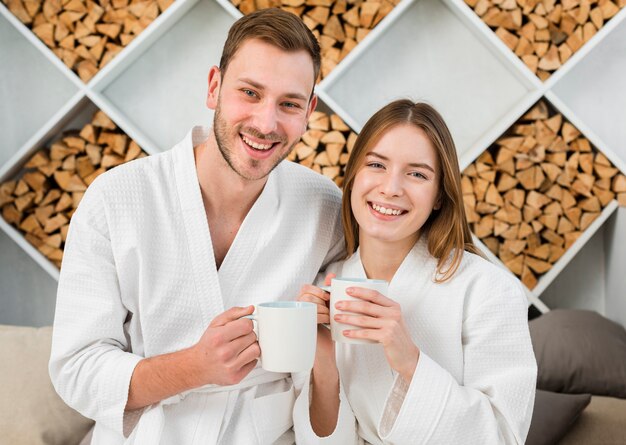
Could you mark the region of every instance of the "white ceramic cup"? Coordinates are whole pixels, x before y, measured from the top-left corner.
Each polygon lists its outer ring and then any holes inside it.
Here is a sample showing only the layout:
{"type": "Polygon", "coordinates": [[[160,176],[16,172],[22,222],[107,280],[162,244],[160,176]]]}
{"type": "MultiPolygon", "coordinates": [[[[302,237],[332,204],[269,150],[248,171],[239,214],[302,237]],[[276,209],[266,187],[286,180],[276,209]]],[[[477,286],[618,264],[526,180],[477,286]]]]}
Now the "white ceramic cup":
{"type": "Polygon", "coordinates": [[[346,289],[350,287],[360,287],[375,290],[383,295],[387,296],[388,290],[388,282],[384,280],[379,280],[359,278],[336,277],[331,280],[331,286],[322,286],[322,288],[330,293],[330,324],[332,339],[336,342],[355,344],[370,344],[375,342],[371,340],[348,338],[343,335],[343,330],[353,330],[358,328],[354,326],[337,322],[333,319],[336,314],[351,314],[348,312],[336,310],[335,304],[340,301],[364,301],[350,296],[346,293],[346,289]]]}
{"type": "Polygon", "coordinates": [[[263,369],[273,372],[292,372],[309,371],[313,366],[315,355],[317,336],[317,309],[315,304],[307,302],[287,301],[277,301],[257,304],[255,314],[246,317],[256,322],[255,330],[257,334],[261,353],[261,365],[263,369]]]}

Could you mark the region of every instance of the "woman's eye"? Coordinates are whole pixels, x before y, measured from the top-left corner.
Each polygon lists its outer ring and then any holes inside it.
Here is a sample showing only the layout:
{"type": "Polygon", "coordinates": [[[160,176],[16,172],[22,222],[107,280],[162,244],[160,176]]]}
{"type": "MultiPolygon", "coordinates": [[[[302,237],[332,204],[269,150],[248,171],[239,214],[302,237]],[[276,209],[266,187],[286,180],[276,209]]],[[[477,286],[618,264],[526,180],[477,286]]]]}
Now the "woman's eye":
{"type": "Polygon", "coordinates": [[[427,179],[427,177],[423,174],[419,172],[411,172],[410,175],[417,178],[422,179],[427,179]]]}
{"type": "Polygon", "coordinates": [[[376,162],[371,162],[367,164],[368,167],[377,168],[381,168],[385,167],[380,163],[376,162]]]}

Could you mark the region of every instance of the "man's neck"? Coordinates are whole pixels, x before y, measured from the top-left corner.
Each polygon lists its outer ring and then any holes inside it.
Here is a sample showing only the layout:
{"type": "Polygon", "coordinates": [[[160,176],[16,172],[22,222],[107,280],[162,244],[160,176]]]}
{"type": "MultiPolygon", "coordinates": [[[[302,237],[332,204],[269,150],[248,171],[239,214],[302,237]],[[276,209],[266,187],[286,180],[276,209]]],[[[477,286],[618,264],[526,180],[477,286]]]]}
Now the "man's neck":
{"type": "Polygon", "coordinates": [[[267,181],[267,177],[259,180],[248,180],[243,178],[232,169],[223,157],[217,145],[213,131],[211,131],[210,136],[203,142],[194,148],[195,160],[199,183],[201,189],[206,212],[210,224],[213,215],[220,215],[229,219],[243,220],[261,193],[267,181]]]}
{"type": "Polygon", "coordinates": [[[219,149],[212,130],[209,138],[198,146],[194,147],[195,163],[205,211],[208,222],[215,259],[216,266],[219,269],[229,250],[245,218],[264,188],[267,178],[253,181],[244,179],[233,170],[224,159],[219,149]]]}

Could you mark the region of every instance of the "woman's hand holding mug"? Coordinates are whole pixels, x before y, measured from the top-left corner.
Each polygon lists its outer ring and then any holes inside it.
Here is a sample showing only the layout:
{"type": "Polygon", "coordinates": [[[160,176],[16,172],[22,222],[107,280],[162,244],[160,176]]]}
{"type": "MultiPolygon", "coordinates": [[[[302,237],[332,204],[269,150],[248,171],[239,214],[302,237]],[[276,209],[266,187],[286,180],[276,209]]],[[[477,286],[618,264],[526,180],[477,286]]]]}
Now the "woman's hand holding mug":
{"type": "Polygon", "coordinates": [[[402,376],[407,384],[411,381],[419,359],[420,351],[413,341],[404,321],[400,305],[396,302],[375,290],[358,287],[357,282],[354,286],[346,288],[346,294],[360,301],[338,301],[335,308],[345,313],[335,313],[334,321],[354,326],[360,329],[344,330],[342,334],[351,339],[358,339],[369,340],[382,344],[389,365],[402,376]]]}
{"type": "MultiPolygon", "coordinates": [[[[316,286],[307,284],[302,287],[297,300],[300,301],[313,303],[317,305],[317,320],[318,326],[317,343],[315,363],[323,367],[330,367],[330,369],[336,370],[335,347],[331,337],[331,333],[327,326],[330,324],[330,311],[329,307],[330,295],[329,293],[316,286]]],[[[331,279],[335,277],[335,274],[328,274],[325,279],[325,285],[330,285],[331,279]]]]}

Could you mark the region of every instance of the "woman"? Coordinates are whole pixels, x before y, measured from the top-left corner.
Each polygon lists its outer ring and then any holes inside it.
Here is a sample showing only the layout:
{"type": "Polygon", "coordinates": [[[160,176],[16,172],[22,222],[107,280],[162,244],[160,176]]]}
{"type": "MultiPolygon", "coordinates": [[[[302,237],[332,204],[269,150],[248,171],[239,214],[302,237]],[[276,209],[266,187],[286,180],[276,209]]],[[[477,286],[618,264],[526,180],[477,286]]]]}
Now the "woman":
{"type": "MultiPolygon", "coordinates": [[[[355,327],[342,333],[347,337],[375,340],[376,345],[333,344],[328,330],[319,326],[315,367],[300,392],[293,412],[297,444],[327,442],[342,444],[363,443],[423,444],[523,444],[529,428],[535,392],[536,365],[528,331],[526,297],[519,283],[509,274],[483,259],[473,244],[464,212],[456,151],[449,130],[440,115],[429,105],[402,100],[386,105],[366,123],[356,143],[346,169],[342,213],[348,258],[330,266],[326,273],[347,277],[382,279],[389,281],[388,297],[367,289],[353,288],[350,294],[360,300],[336,308],[353,314],[336,315],[335,320],[355,327]]],[[[329,323],[329,294],[312,285],[303,286],[298,300],[318,303],[318,323],[329,323]]]]}

